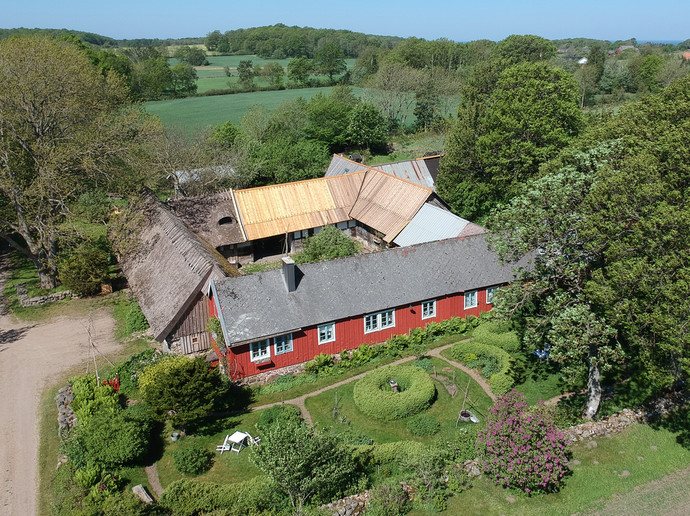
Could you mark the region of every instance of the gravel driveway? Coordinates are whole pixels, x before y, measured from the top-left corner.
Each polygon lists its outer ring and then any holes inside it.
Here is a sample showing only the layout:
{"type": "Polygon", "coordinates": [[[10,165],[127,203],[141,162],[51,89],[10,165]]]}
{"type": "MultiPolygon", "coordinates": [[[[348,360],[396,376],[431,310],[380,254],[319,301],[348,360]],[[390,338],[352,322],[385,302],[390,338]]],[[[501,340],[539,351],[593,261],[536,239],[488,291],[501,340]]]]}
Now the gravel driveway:
{"type": "MultiPolygon", "coordinates": [[[[38,426],[39,417],[38,412],[39,400],[44,389],[54,383],[57,376],[74,367],[86,363],[90,356],[86,329],[89,323],[89,317],[60,317],[49,322],[37,324],[18,322],[7,313],[0,295],[0,514],[11,516],[29,516],[37,514],[38,448],[39,443],[38,426]]],[[[93,338],[101,352],[108,354],[117,351],[122,346],[113,339],[114,321],[106,309],[91,314],[93,338]]],[[[0,256],[0,293],[4,282],[4,256],[0,256]]]]}

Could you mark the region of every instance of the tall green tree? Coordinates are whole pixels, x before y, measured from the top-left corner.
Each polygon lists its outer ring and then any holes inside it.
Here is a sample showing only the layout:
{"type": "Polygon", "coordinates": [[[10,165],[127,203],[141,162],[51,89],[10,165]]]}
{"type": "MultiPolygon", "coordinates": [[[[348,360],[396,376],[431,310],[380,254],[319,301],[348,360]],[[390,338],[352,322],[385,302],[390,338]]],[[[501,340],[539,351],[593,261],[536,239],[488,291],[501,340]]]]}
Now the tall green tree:
{"type": "Polygon", "coordinates": [[[255,71],[251,60],[242,60],[238,63],[237,69],[239,77],[239,81],[242,86],[248,89],[253,88],[253,80],[255,73],[255,71]]]}
{"type": "Polygon", "coordinates": [[[501,41],[498,42],[492,53],[492,57],[506,62],[509,66],[525,62],[535,63],[541,61],[547,61],[556,55],[557,49],[553,42],[538,36],[530,35],[512,35],[501,41]]]}
{"type": "Polygon", "coordinates": [[[313,60],[316,70],[321,73],[329,76],[329,81],[333,84],[333,76],[340,73],[344,72],[347,68],[345,60],[345,55],[340,47],[333,43],[328,43],[321,48],[315,55],[313,60]]]}
{"type": "Polygon", "coordinates": [[[0,236],[25,255],[36,266],[43,288],[55,288],[57,281],[56,260],[61,223],[69,214],[68,205],[89,188],[110,185],[129,150],[146,140],[159,129],[158,124],[144,117],[140,111],[124,108],[128,92],[120,77],[110,73],[104,77],[75,45],[45,38],[29,37],[12,37],[0,41],[0,236]]]}
{"type": "Polygon", "coordinates": [[[288,79],[303,87],[307,82],[310,75],[314,68],[312,61],[305,57],[298,57],[290,60],[288,64],[288,79]]]}
{"type": "Polygon", "coordinates": [[[270,477],[289,498],[296,514],[301,515],[305,504],[315,497],[320,497],[324,500],[347,489],[352,480],[355,470],[353,460],[335,436],[325,432],[315,433],[313,429],[300,422],[288,420],[278,420],[263,434],[260,446],[253,448],[250,460],[262,471],[270,477]]]}
{"type": "Polygon", "coordinates": [[[386,120],[382,114],[374,105],[367,103],[358,103],[351,112],[349,116],[349,121],[343,137],[351,144],[360,147],[365,147],[368,149],[384,149],[387,141],[387,124],[386,120]]]}

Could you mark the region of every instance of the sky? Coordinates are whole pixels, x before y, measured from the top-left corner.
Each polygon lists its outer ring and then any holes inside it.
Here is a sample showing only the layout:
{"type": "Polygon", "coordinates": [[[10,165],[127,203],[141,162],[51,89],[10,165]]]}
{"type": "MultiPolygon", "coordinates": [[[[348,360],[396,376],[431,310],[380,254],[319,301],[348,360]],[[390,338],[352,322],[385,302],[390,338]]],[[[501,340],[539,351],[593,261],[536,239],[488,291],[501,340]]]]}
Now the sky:
{"type": "Polygon", "coordinates": [[[96,33],[117,39],[202,37],[214,30],[222,31],[282,23],[289,25],[342,29],[371,34],[407,37],[414,36],[431,40],[443,37],[455,41],[469,41],[479,39],[501,40],[512,34],[532,34],[551,39],[586,37],[615,41],[635,37],[640,41],[680,41],[690,38],[690,2],[678,0],[585,0],[563,3],[544,0],[477,0],[473,1],[407,0],[308,0],[304,1],[250,0],[118,0],[114,2],[63,0],[0,0],[0,28],[64,28],[96,33]]]}

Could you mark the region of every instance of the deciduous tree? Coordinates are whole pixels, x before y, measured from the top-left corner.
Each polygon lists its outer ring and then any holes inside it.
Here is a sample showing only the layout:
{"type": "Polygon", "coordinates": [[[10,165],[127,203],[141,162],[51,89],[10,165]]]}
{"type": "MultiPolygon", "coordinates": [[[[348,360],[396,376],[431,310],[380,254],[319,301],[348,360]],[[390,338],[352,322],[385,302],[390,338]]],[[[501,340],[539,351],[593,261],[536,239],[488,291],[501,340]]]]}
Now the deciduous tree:
{"type": "Polygon", "coordinates": [[[71,43],[32,37],[13,37],[0,41],[0,235],[33,262],[39,273],[42,288],[56,287],[56,258],[58,247],[59,225],[68,213],[68,204],[93,185],[108,185],[127,151],[159,129],[158,124],[148,121],[138,110],[122,109],[127,99],[127,90],[119,76],[110,73],[105,77],[96,70],[82,52],[71,43]]]}

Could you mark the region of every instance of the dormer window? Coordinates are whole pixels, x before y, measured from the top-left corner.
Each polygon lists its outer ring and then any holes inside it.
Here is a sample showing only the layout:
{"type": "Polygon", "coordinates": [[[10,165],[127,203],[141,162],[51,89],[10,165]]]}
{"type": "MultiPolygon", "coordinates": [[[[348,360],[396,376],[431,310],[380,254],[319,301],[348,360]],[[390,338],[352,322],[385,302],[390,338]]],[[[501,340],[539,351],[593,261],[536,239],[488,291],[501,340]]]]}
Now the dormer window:
{"type": "Polygon", "coordinates": [[[218,222],[218,225],[222,225],[233,224],[234,222],[233,218],[229,216],[221,218],[218,222]]]}

